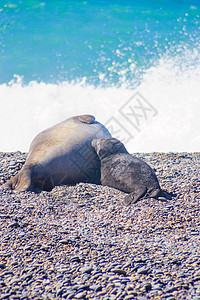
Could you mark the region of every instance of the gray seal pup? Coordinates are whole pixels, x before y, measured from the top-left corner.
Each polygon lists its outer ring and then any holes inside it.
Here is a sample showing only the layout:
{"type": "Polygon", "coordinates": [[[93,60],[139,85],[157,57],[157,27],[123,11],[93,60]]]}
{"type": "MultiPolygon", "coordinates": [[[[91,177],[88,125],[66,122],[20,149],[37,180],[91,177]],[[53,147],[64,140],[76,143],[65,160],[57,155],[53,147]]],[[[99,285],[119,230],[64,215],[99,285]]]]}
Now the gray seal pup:
{"type": "Polygon", "coordinates": [[[37,189],[50,191],[55,185],[70,184],[75,184],[81,182],[100,183],[100,161],[95,151],[91,145],[91,141],[96,138],[103,138],[111,136],[108,130],[100,123],[96,121],[94,116],[90,115],[81,115],[72,117],[62,122],[39,133],[34,139],[31,144],[27,159],[23,167],[18,174],[5,183],[1,188],[10,188],[18,191],[37,190],[37,189]]]}
{"type": "Polygon", "coordinates": [[[145,197],[145,198],[150,197],[156,198],[162,194],[158,180],[155,173],[149,165],[144,161],[129,154],[124,145],[118,140],[114,138],[103,138],[101,139],[94,139],[91,144],[94,148],[101,161],[101,184],[108,186],[113,187],[122,191],[129,194],[125,196],[124,201],[123,200],[124,205],[128,205],[132,203],[136,203],[140,198],[145,197]]]}

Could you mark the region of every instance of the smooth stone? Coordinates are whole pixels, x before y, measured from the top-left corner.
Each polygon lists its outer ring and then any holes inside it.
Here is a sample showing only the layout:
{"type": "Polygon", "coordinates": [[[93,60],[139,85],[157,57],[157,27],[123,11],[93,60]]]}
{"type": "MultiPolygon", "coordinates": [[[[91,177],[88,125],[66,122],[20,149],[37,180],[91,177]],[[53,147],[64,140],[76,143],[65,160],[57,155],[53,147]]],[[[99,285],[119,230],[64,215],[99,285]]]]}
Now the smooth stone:
{"type": "Polygon", "coordinates": [[[20,226],[18,222],[13,222],[9,224],[8,227],[9,228],[18,228],[20,226]]]}
{"type": "Polygon", "coordinates": [[[85,298],[86,294],[85,290],[84,292],[81,292],[75,295],[76,300],[77,299],[80,299],[85,298]]]}
{"type": "Polygon", "coordinates": [[[100,277],[101,275],[102,277],[102,273],[98,273],[96,274],[90,277],[92,278],[89,279],[94,280],[100,277]]]}
{"type": "Polygon", "coordinates": [[[148,274],[150,270],[149,268],[143,267],[141,269],[140,267],[137,271],[138,274],[148,274]]]}
{"type": "Polygon", "coordinates": [[[0,268],[3,269],[6,267],[6,263],[0,263],[0,268]]]}
{"type": "Polygon", "coordinates": [[[179,259],[174,258],[174,260],[173,258],[171,262],[172,264],[181,265],[181,261],[179,259]]]}
{"type": "Polygon", "coordinates": [[[10,162],[8,167],[10,168],[8,169],[15,169],[17,164],[16,162],[10,162]]]}
{"type": "Polygon", "coordinates": [[[50,247],[46,245],[42,245],[40,249],[44,251],[49,251],[50,249],[50,247]]]}
{"type": "Polygon", "coordinates": [[[102,286],[98,284],[94,284],[90,286],[90,290],[91,289],[97,292],[102,290],[102,286]]]}
{"type": "Polygon", "coordinates": [[[168,287],[165,289],[165,293],[169,293],[174,291],[177,290],[177,287],[173,286],[172,287],[168,287]]]}
{"type": "Polygon", "coordinates": [[[66,239],[60,240],[60,243],[65,245],[73,243],[76,243],[76,239],[74,238],[68,238],[70,239],[66,239]]]}
{"type": "Polygon", "coordinates": [[[117,299],[116,295],[111,295],[110,298],[110,300],[116,300],[117,299]]]}
{"type": "Polygon", "coordinates": [[[171,298],[174,299],[174,298],[173,294],[169,293],[164,293],[163,295],[164,299],[167,298],[167,299],[171,298]]]}
{"type": "Polygon", "coordinates": [[[153,297],[157,295],[158,295],[158,290],[151,290],[148,294],[149,297],[153,297]]]}
{"type": "Polygon", "coordinates": [[[78,290],[88,290],[90,287],[91,286],[87,284],[83,285],[85,284],[81,285],[79,285],[78,288],[78,290]]]}
{"type": "Polygon", "coordinates": [[[74,296],[76,292],[77,291],[71,288],[70,290],[70,288],[66,290],[62,295],[62,297],[66,298],[67,297],[70,295],[73,295],[74,296]]]}
{"type": "Polygon", "coordinates": [[[108,281],[110,281],[119,280],[119,276],[115,275],[114,276],[108,277],[108,281]]]}
{"type": "Polygon", "coordinates": [[[152,290],[162,290],[163,286],[164,285],[159,284],[155,284],[153,285],[152,286],[152,290]]]}
{"type": "Polygon", "coordinates": [[[118,269],[115,268],[111,269],[111,272],[119,274],[126,275],[127,274],[126,271],[125,271],[121,269],[118,269]]]}
{"type": "Polygon", "coordinates": [[[1,294],[1,298],[0,299],[8,299],[12,294],[12,292],[4,294],[1,294]]]}
{"type": "Polygon", "coordinates": [[[68,294],[67,299],[73,299],[75,297],[75,293],[73,292],[70,294],[68,294]]]}
{"type": "Polygon", "coordinates": [[[151,283],[145,283],[143,287],[147,293],[149,291],[153,288],[152,287],[151,283]]]}
{"type": "Polygon", "coordinates": [[[107,293],[107,289],[105,288],[104,290],[103,288],[101,292],[100,290],[97,294],[97,296],[102,296],[106,294],[107,293]]]}
{"type": "Polygon", "coordinates": [[[21,232],[17,235],[20,237],[24,237],[25,235],[25,233],[23,232],[21,232]]]}
{"type": "Polygon", "coordinates": [[[86,273],[91,273],[91,272],[93,269],[93,267],[89,266],[84,266],[79,269],[81,271],[79,272],[86,273]]]}
{"type": "Polygon", "coordinates": [[[79,257],[80,256],[74,256],[70,258],[70,262],[80,262],[81,261],[79,257]]]}
{"type": "Polygon", "coordinates": [[[20,277],[20,280],[29,280],[33,277],[33,273],[26,273],[28,274],[24,274],[24,275],[20,277]]]}
{"type": "Polygon", "coordinates": [[[193,278],[193,282],[200,280],[200,276],[196,276],[193,278]]]}

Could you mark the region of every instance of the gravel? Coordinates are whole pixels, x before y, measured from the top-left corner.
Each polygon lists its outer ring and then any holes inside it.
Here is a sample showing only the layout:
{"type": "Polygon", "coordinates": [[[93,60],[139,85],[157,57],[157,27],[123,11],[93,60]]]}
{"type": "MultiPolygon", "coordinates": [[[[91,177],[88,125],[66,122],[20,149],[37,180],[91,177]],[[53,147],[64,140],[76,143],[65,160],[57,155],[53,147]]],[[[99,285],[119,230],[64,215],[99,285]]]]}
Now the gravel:
{"type": "MultiPolygon", "coordinates": [[[[7,190],[0,190],[0,299],[102,299],[106,300],[125,299],[200,299],[200,184],[199,168],[200,158],[200,153],[138,153],[134,155],[143,159],[154,168],[162,188],[172,194],[172,199],[166,202],[150,198],[144,199],[129,207],[123,207],[122,201],[125,194],[115,189],[98,185],[81,183],[73,186],[57,186],[50,192],[18,192],[7,190]]],[[[0,185],[17,173],[24,163],[27,153],[15,152],[13,153],[0,153],[0,185]]]]}

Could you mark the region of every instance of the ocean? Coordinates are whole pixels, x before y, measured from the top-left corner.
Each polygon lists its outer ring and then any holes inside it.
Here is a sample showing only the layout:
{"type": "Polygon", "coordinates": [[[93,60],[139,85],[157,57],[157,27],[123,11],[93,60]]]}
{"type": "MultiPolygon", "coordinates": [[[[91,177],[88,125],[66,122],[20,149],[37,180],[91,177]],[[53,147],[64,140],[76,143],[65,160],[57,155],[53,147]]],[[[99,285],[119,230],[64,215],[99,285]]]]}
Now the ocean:
{"type": "Polygon", "coordinates": [[[30,143],[36,134],[45,129],[72,116],[82,114],[92,114],[109,129],[112,135],[122,140],[130,152],[163,152],[178,151],[193,152],[200,151],[200,0],[154,0],[150,1],[140,0],[75,1],[47,0],[42,1],[30,0],[1,0],[0,5],[0,151],[28,151],[30,143]]]}

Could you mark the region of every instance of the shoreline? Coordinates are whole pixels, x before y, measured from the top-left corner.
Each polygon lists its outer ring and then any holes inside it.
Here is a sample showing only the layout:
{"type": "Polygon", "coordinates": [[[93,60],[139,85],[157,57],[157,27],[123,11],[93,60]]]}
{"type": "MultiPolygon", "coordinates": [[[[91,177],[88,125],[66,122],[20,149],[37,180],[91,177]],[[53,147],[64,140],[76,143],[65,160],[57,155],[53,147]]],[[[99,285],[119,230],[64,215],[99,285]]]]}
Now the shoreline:
{"type": "MultiPolygon", "coordinates": [[[[125,194],[115,189],[93,184],[82,183],[72,186],[57,186],[50,192],[42,192],[37,194],[32,192],[15,192],[3,189],[0,194],[0,229],[1,233],[0,260],[0,283],[1,299],[102,299],[106,300],[125,299],[195,299],[200,299],[200,215],[200,182],[199,175],[200,153],[176,152],[160,153],[136,153],[133,154],[145,160],[155,170],[162,189],[166,190],[174,195],[168,202],[162,202],[151,198],[142,200],[129,207],[124,207],[121,202],[125,194]]],[[[0,152],[0,186],[7,179],[17,173],[25,161],[26,153],[16,152],[0,152]]]]}

